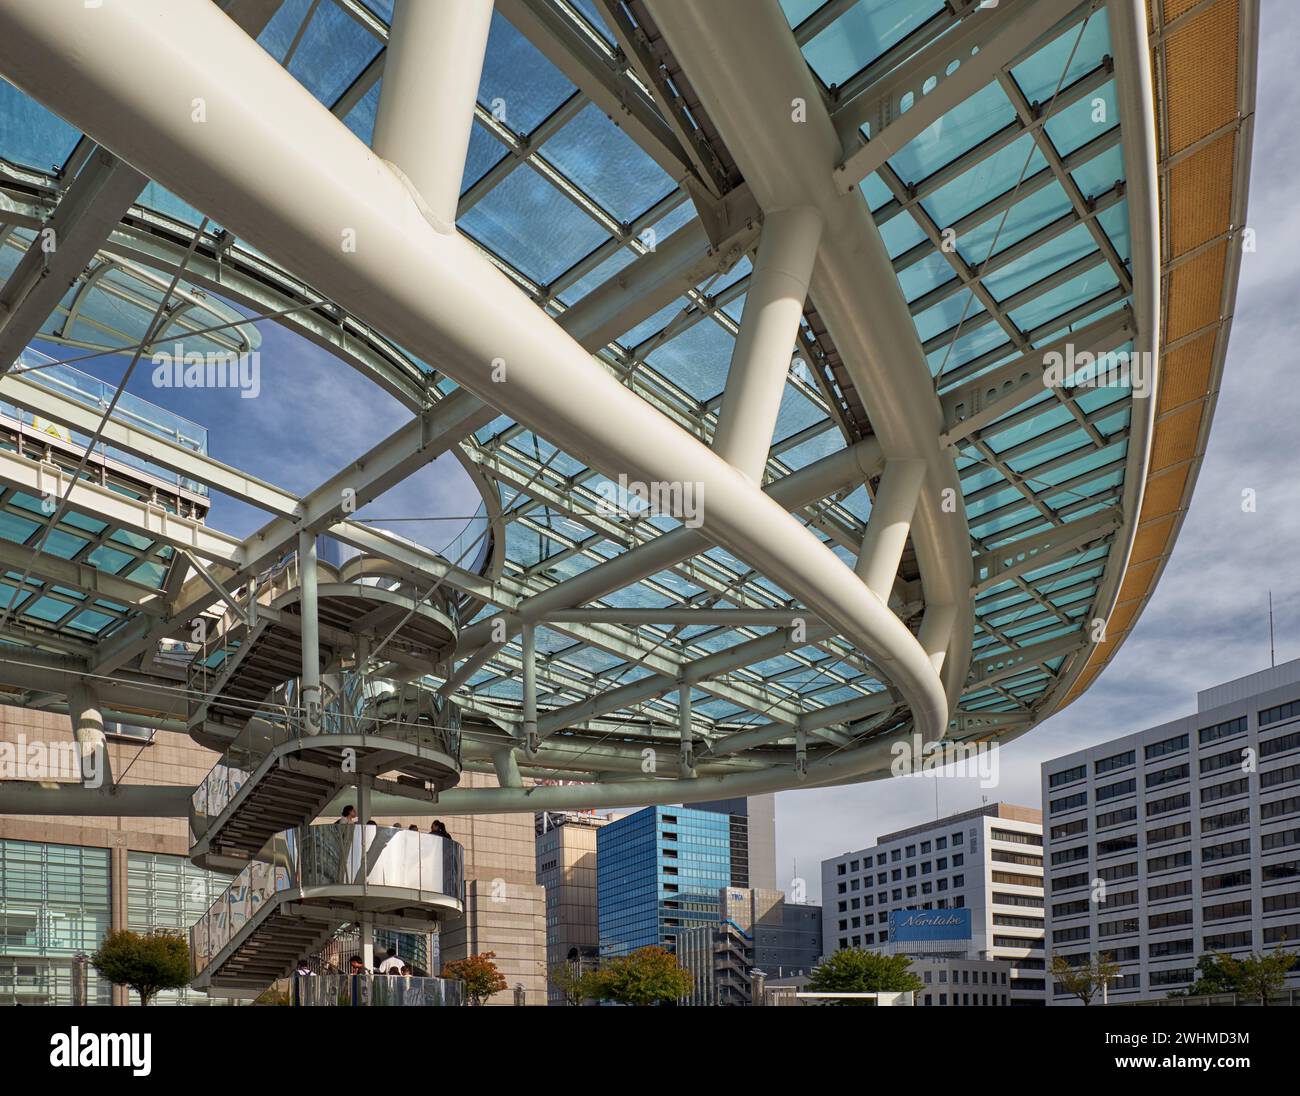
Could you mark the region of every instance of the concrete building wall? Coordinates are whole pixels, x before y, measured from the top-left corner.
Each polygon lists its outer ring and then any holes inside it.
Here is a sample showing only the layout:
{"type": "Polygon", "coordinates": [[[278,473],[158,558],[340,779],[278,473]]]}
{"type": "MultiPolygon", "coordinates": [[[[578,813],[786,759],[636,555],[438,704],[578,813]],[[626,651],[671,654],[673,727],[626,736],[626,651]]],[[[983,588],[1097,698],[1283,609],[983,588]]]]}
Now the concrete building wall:
{"type": "MultiPolygon", "coordinates": [[[[1042,769],[1047,865],[1046,925],[1049,952],[1075,961],[1104,952],[1119,964],[1119,978],[1107,990],[1112,1001],[1160,998],[1191,986],[1198,958],[1209,951],[1239,955],[1282,947],[1293,952],[1300,937],[1300,660],[1200,692],[1197,713],[1043,763],[1042,769]]],[[[1078,1004],[1077,998],[1052,992],[1053,1004],[1078,1004]]],[[[1288,975],[1288,986],[1300,986],[1299,972],[1288,975]]]]}
{"type": "MultiPolygon", "coordinates": [[[[597,831],[610,820],[592,815],[576,815],[537,835],[537,883],[544,888],[546,895],[546,954],[548,972],[559,965],[569,963],[574,955],[586,966],[594,966],[599,956],[596,853],[597,831]]],[[[551,987],[549,991],[549,1004],[565,1004],[563,993],[551,987]]]]}
{"type": "Polygon", "coordinates": [[[475,954],[495,952],[494,962],[508,983],[508,989],[490,998],[488,1004],[506,1006],[515,1004],[514,987],[522,984],[527,1005],[542,1005],[546,1003],[545,891],[534,883],[507,882],[499,878],[494,880],[474,879],[466,882],[466,917],[449,923],[442,932],[441,951],[443,963],[475,954]]]}

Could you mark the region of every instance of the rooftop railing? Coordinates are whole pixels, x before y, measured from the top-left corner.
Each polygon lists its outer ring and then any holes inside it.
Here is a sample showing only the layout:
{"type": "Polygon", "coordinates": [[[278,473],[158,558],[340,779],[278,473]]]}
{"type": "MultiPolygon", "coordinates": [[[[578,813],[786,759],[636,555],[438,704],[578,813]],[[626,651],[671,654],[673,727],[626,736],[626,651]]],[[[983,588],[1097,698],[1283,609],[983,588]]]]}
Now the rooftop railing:
{"type": "MultiPolygon", "coordinates": [[[[57,394],[101,412],[109,407],[116,392],[116,386],[67,365],[58,363],[54,358],[28,347],[20,353],[12,375],[27,379],[57,394]]],[[[128,392],[122,392],[113,413],[113,419],[175,443],[198,454],[207,454],[208,430],[192,421],[128,392]]],[[[154,464],[137,455],[100,442],[94,449],[100,456],[139,470],[195,494],[207,496],[207,486],[154,464]]],[[[90,437],[46,421],[29,410],[1,400],[0,409],[7,416],[33,428],[83,446],[89,442],[90,437]]]]}

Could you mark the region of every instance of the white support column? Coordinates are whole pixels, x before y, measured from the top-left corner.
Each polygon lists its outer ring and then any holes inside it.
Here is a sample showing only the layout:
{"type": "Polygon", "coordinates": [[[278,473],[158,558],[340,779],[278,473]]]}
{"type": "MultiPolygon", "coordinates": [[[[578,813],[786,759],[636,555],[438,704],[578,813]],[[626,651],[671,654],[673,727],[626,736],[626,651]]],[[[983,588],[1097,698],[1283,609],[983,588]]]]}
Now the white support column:
{"type": "Polygon", "coordinates": [[[443,230],[449,231],[455,219],[493,8],[492,0],[395,0],[372,144],[374,151],[399,169],[414,187],[443,230]]]}
{"type": "Polygon", "coordinates": [[[902,556],[926,471],[926,463],[920,460],[890,460],[886,464],[869,518],[855,570],[868,587],[887,603],[902,556]]]}
{"type": "Polygon", "coordinates": [[[523,727],[525,747],[525,755],[530,759],[535,756],[538,738],[537,695],[535,637],[533,624],[529,623],[524,626],[522,634],[523,686],[523,727]]]}
{"type": "Polygon", "coordinates": [[[317,555],[315,535],[306,531],[299,533],[298,556],[301,596],[300,604],[301,620],[301,689],[300,701],[303,713],[303,732],[312,736],[319,733],[321,722],[321,694],[320,677],[317,555]]]}
{"type": "Polygon", "coordinates": [[[937,673],[942,671],[949,643],[957,616],[957,609],[952,603],[927,603],[922,619],[918,637],[919,642],[930,658],[937,673]]]}
{"type": "Polygon", "coordinates": [[[696,774],[693,747],[693,736],[691,706],[691,684],[684,679],[679,682],[678,703],[678,718],[680,741],[680,759],[681,775],[694,778],[696,774]]]}
{"type": "Polygon", "coordinates": [[[754,482],[761,484],[823,226],[822,214],[810,205],[771,211],[766,216],[727,379],[714,441],[715,451],[754,482]]]}
{"type": "Polygon", "coordinates": [[[74,736],[77,742],[83,787],[97,789],[112,787],[112,775],[104,729],[104,721],[98,699],[92,691],[79,683],[68,691],[68,707],[74,736]]]}

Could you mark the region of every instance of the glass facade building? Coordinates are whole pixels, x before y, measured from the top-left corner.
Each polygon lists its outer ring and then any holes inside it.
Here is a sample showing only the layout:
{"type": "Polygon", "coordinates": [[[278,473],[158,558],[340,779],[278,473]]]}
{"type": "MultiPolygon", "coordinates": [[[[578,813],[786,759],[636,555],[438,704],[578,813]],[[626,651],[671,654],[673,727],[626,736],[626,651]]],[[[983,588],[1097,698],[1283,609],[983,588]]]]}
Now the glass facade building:
{"type": "MultiPolygon", "coordinates": [[[[108,931],[111,922],[110,853],[107,849],[0,839],[0,1005],[72,1004],[72,959],[79,953],[91,954],[108,931]]],[[[111,987],[99,979],[92,968],[88,975],[88,1002],[99,1004],[111,1003],[111,987]]]]}
{"type": "Polygon", "coordinates": [[[622,955],[651,944],[674,949],[677,932],[719,921],[719,890],[729,885],[731,876],[730,821],[727,815],[683,807],[655,806],[627,815],[602,828],[597,835],[597,899],[601,958],[622,955]]]}
{"type": "MultiPolygon", "coordinates": [[[[141,934],[159,931],[175,932],[187,937],[189,928],[202,916],[229,885],[229,878],[198,868],[182,856],[131,851],[128,855],[128,899],[127,928],[141,934]]],[[[159,1005],[175,1004],[204,1005],[217,1002],[205,993],[187,988],[161,991],[153,1001],[159,1005]]]]}
{"type": "MultiPolygon", "coordinates": [[[[224,877],[194,867],[185,856],[127,851],[125,925],[113,926],[113,853],[109,848],[0,839],[0,1005],[72,1004],[73,998],[72,969],[75,955],[92,955],[112,928],[121,927],[137,932],[174,931],[184,935],[229,883],[224,877]]],[[[112,987],[90,968],[87,975],[87,1001],[92,1004],[112,1004],[112,987]]],[[[187,989],[160,992],[155,1004],[213,1004],[205,993],[187,989]]]]}

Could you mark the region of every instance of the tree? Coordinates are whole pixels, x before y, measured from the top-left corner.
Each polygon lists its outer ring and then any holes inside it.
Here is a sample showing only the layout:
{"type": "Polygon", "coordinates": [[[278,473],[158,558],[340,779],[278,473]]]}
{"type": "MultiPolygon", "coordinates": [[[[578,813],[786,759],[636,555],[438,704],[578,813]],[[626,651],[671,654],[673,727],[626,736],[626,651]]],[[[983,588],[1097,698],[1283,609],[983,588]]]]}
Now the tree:
{"type": "Polygon", "coordinates": [[[1080,999],[1085,1006],[1091,1004],[1094,997],[1103,992],[1103,988],[1117,977],[1119,968],[1108,953],[1102,953],[1076,966],[1071,964],[1062,956],[1052,956],[1051,969],[1054,980],[1068,992],[1080,999]]]}
{"type": "Polygon", "coordinates": [[[689,994],[693,986],[693,979],[690,973],[679,966],[675,956],[661,946],[647,946],[621,957],[610,959],[597,970],[584,975],[581,984],[585,997],[628,1005],[651,1005],[677,1001],[689,994]]]}
{"type": "Polygon", "coordinates": [[[885,955],[859,948],[847,948],[836,951],[813,970],[807,985],[808,990],[814,992],[846,993],[919,992],[924,987],[921,978],[909,969],[910,959],[903,955],[885,955]]]}
{"type": "Polygon", "coordinates": [[[109,933],[91,958],[91,963],[100,976],[117,985],[125,986],[137,992],[142,1006],[149,1004],[160,990],[184,988],[190,981],[190,961],[187,941],[178,934],[162,932],[143,934],[122,930],[109,933]]]}
{"type": "Polygon", "coordinates": [[[464,984],[464,991],[469,1004],[473,1006],[481,1006],[491,996],[508,988],[508,983],[493,961],[496,957],[493,951],[472,955],[465,959],[446,963],[441,976],[458,980],[464,984]]]}
{"type": "Polygon", "coordinates": [[[1223,953],[1202,955],[1197,965],[1198,977],[1188,994],[1194,996],[1231,993],[1257,1001],[1266,1006],[1269,998],[1283,989],[1286,975],[1300,960],[1295,954],[1283,951],[1280,946],[1271,953],[1252,953],[1240,959],[1223,953]]]}
{"type": "Polygon", "coordinates": [[[549,984],[563,994],[566,1005],[574,1006],[581,1005],[583,1001],[590,998],[592,989],[591,972],[580,969],[580,964],[564,962],[556,965],[549,970],[549,984]]]}

